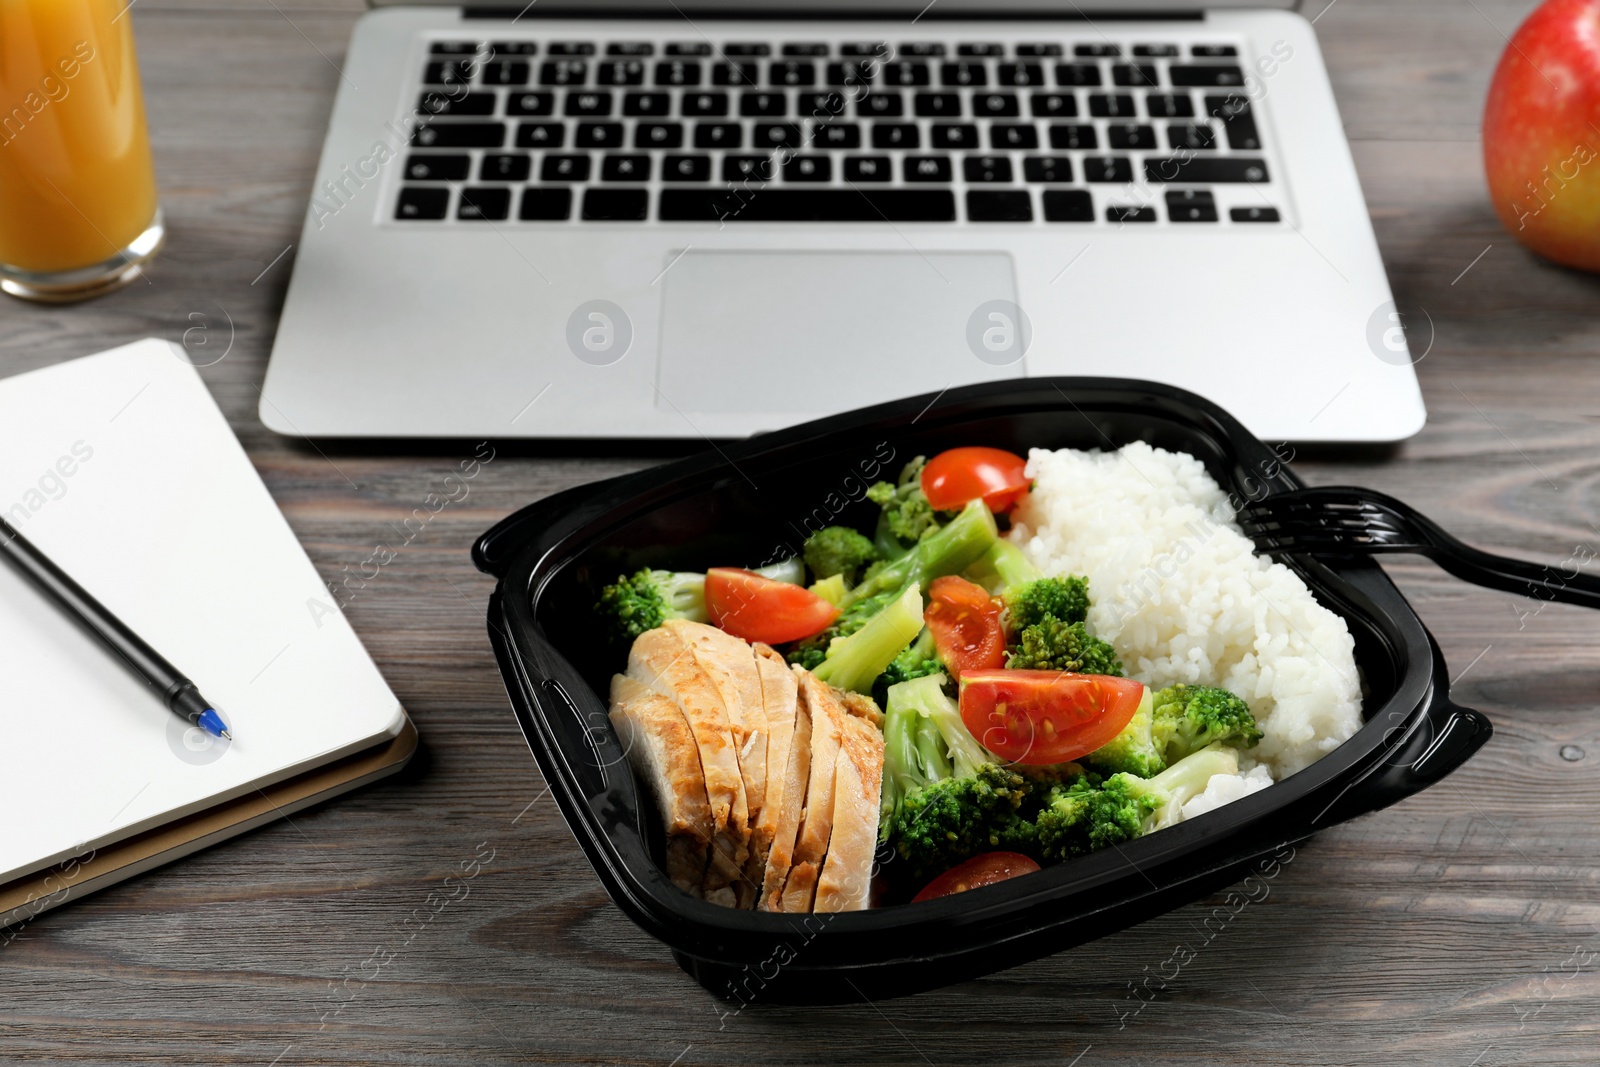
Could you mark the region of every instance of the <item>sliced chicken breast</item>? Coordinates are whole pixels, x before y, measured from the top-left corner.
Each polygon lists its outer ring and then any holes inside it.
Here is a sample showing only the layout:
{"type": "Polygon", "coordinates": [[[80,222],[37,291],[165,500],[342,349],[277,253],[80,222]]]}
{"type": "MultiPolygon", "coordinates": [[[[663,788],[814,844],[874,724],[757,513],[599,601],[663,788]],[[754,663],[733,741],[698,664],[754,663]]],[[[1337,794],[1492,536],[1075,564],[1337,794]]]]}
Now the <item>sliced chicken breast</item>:
{"type": "Polygon", "coordinates": [[[664,626],[677,632],[693,648],[696,661],[705,670],[722,699],[738,755],[738,763],[746,797],[748,823],[751,828],[751,845],[744,867],[744,877],[734,885],[739,908],[754,908],[760,886],[765,856],[764,839],[758,838],[762,810],[767,792],[768,732],[762,684],[754,651],[749,643],[712,626],[680,619],[667,621],[664,626]]]}
{"type": "Polygon", "coordinates": [[[666,873],[675,886],[697,897],[702,895],[702,887],[713,831],[699,749],[685,716],[674,701],[623,675],[612,678],[609,715],[631,764],[653,795],[666,831],[666,873]]]}
{"type": "Polygon", "coordinates": [[[628,676],[675,702],[682,712],[698,747],[712,825],[711,852],[702,886],[706,900],[737,907],[738,895],[734,887],[745,879],[744,869],[748,856],[749,834],[747,799],[738,759],[738,751],[728,713],[717,687],[697,659],[692,643],[676,628],[662,626],[648,631],[636,638],[629,655],[628,676]]]}
{"type": "Polygon", "coordinates": [[[774,650],[758,643],[755,647],[769,729],[768,746],[768,790],[761,816],[752,833],[752,854],[762,849],[763,867],[759,907],[769,911],[782,911],[782,894],[790,869],[809,782],[811,751],[811,719],[799,697],[797,676],[774,650]]]}
{"type": "Polygon", "coordinates": [[[806,797],[791,866],[782,895],[780,910],[787,912],[810,912],[813,906],[818,878],[824,863],[833,826],[835,770],[848,713],[841,700],[841,694],[809,672],[795,667],[801,701],[811,720],[811,755],[806,797]]]}
{"type": "Polygon", "coordinates": [[[878,724],[882,717],[872,700],[849,693],[844,701],[848,713],[842,725],[839,755],[835,768],[832,829],[824,864],[818,879],[813,910],[819,912],[862,910],[869,906],[872,871],[879,826],[879,809],[884,756],[884,737],[878,724]]]}

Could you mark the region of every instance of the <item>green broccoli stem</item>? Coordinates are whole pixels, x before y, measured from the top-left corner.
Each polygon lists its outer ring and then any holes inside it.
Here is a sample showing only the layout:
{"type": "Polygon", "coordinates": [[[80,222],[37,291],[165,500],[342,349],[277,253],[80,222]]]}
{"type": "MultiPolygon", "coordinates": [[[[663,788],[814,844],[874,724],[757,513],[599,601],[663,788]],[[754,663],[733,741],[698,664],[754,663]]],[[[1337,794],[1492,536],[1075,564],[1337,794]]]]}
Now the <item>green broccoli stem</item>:
{"type": "Polygon", "coordinates": [[[882,568],[850,591],[848,603],[877,594],[896,591],[912,583],[923,585],[938,577],[958,573],[970,565],[998,541],[998,532],[993,515],[980,499],[971,502],[953,519],[937,532],[921,540],[905,554],[882,568]]]}
{"type": "MultiPolygon", "coordinates": [[[[974,739],[962,720],[957,702],[944,693],[946,675],[932,674],[889,687],[889,701],[904,707],[914,708],[938,739],[931,743],[932,750],[940,752],[943,773],[936,777],[967,777],[973,775],[982,764],[993,762],[993,757],[974,739]]],[[[919,728],[919,741],[925,736],[919,728]]]]}
{"type": "Polygon", "coordinates": [[[1018,546],[1004,538],[997,538],[994,544],[967,569],[966,576],[971,580],[983,586],[993,595],[999,595],[1007,590],[1042,577],[1042,573],[1032,563],[1018,546]]]}
{"type": "Polygon", "coordinates": [[[849,636],[835,639],[829,644],[825,660],[813,670],[818,678],[839,688],[869,694],[873,684],[900,652],[914,640],[923,627],[923,604],[920,585],[914,581],[898,598],[892,601],[849,636]]]}
{"type": "Polygon", "coordinates": [[[921,762],[924,783],[949,778],[953,773],[953,766],[947,754],[947,749],[942,736],[932,719],[918,711],[915,732],[917,752],[921,762]]]}
{"type": "Polygon", "coordinates": [[[1145,833],[1155,826],[1169,822],[1174,805],[1179,807],[1205,790],[1211,778],[1217,775],[1237,775],[1239,766],[1237,751],[1218,743],[1184,757],[1152,778],[1144,779],[1128,774],[1117,774],[1110,780],[1121,782],[1132,797],[1156,797],[1159,805],[1145,822],[1145,833]]]}

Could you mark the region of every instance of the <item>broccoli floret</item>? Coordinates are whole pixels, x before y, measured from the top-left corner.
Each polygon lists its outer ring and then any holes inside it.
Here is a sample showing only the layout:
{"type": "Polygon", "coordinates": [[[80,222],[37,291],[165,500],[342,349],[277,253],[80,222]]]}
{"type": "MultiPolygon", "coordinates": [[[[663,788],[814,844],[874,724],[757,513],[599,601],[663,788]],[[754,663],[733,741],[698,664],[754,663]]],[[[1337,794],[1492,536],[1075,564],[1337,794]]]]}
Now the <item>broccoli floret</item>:
{"type": "Polygon", "coordinates": [[[682,618],[700,622],[707,620],[704,598],[705,574],[644,568],[629,576],[619,576],[618,581],[602,589],[596,608],[614,638],[625,643],[673,618],[682,618]]]}
{"type": "Polygon", "coordinates": [[[980,499],[967,504],[953,520],[919,542],[903,555],[876,569],[871,569],[851,591],[848,602],[887,592],[897,593],[909,584],[916,583],[925,586],[935,578],[959,573],[990,549],[999,538],[993,515],[980,499]]]}
{"type": "Polygon", "coordinates": [[[938,519],[921,488],[921,474],[926,462],[925,457],[917,456],[904,467],[895,485],[885,481],[876,483],[867,490],[867,498],[881,507],[877,541],[880,553],[886,556],[899,555],[907,545],[914,544],[938,529],[938,519]]]}
{"type": "Polygon", "coordinates": [[[1246,702],[1227,690],[1214,687],[1178,684],[1156,692],[1153,698],[1152,736],[1157,747],[1161,749],[1167,763],[1173,763],[1216,742],[1239,748],[1253,748],[1263,736],[1246,702]]]}
{"type": "Polygon", "coordinates": [[[816,532],[806,540],[803,551],[805,562],[817,580],[842,575],[846,583],[854,580],[859,567],[878,559],[878,552],[872,541],[857,531],[846,526],[830,526],[816,532]]]}
{"type": "Polygon", "coordinates": [[[939,873],[982,851],[998,848],[1031,851],[1035,832],[1019,810],[1032,785],[1019,773],[998,765],[964,727],[956,703],[943,692],[944,675],[930,675],[890,687],[885,716],[885,762],[880,831],[882,840],[892,843],[911,877],[921,880],[939,873]]]}
{"type": "Polygon", "coordinates": [[[1085,622],[1090,604],[1087,580],[1076,575],[1058,578],[1040,578],[1009,587],[1003,595],[1012,628],[1019,631],[1039,623],[1049,616],[1066,623],[1085,622]]]}
{"type": "Polygon", "coordinates": [[[1143,778],[1150,778],[1164,770],[1167,765],[1163,746],[1157,744],[1152,737],[1153,703],[1151,691],[1145,687],[1140,704],[1127,725],[1112,741],[1084,757],[1084,762],[1102,773],[1111,774],[1125,772],[1143,778]]]}
{"type": "Polygon", "coordinates": [[[852,635],[896,598],[893,593],[885,593],[848,603],[830,625],[820,633],[791,645],[787,650],[786,657],[789,662],[814,670],[822,661],[834,640],[852,635]]]}
{"type": "Polygon", "coordinates": [[[1234,749],[1220,743],[1211,745],[1173,762],[1163,772],[1148,780],[1128,774],[1116,774],[1106,780],[1106,785],[1117,783],[1130,796],[1156,801],[1151,814],[1144,822],[1143,833],[1175,822],[1183,803],[1204,791],[1211,778],[1217,775],[1235,775],[1239,773],[1238,752],[1234,749]]]}
{"type": "Polygon", "coordinates": [[[944,667],[938,656],[931,630],[924,629],[917,639],[892,661],[877,681],[875,690],[929,675],[942,672],[944,667]]]}
{"type": "Polygon", "coordinates": [[[1083,622],[1066,623],[1054,616],[1047,616],[1038,622],[1023,629],[1020,634],[1018,643],[1009,647],[1006,665],[1009,669],[1053,670],[1075,673],[1123,676],[1123,668],[1114,649],[1109,643],[1088,634],[1083,622]]]}
{"type": "Polygon", "coordinates": [[[923,603],[919,584],[913,582],[896,598],[866,620],[854,633],[831,641],[822,662],[812,669],[819,679],[840,688],[869,694],[875,680],[916,637],[923,627],[923,603]]]}

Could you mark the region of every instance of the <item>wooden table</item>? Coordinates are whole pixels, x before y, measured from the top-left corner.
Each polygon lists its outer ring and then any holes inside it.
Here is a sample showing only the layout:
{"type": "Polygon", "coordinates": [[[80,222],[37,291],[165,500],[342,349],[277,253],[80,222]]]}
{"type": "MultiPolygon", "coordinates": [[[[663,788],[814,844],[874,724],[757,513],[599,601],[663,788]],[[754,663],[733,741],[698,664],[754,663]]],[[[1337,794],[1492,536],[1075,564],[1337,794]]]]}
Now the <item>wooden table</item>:
{"type": "MultiPolygon", "coordinates": [[[[1414,800],[1318,836],[1164,990],[1135,999],[1132,989],[1196,933],[1215,899],[1072,952],[915,999],[804,1011],[755,1003],[731,1017],[608,903],[555,810],[511,718],[483,631],[487,582],[466,558],[472,537],[512,509],[554,491],[651,463],[645,455],[586,456],[575,448],[499,457],[348,605],[349,617],[421,730],[427,749],[406,775],[42,917],[0,952],[0,1061],[223,1064],[575,1063],[1192,1064],[1594,1064],[1600,1024],[1600,817],[1600,618],[1558,604],[1519,619],[1516,599],[1466,586],[1415,560],[1392,566],[1459,674],[1456,696],[1496,722],[1495,740],[1460,773],[1414,800]],[[493,861],[408,944],[401,925],[464,862],[493,850],[493,861]],[[378,949],[397,954],[376,975],[368,961],[378,949]]],[[[1394,458],[1321,459],[1299,465],[1313,483],[1361,482],[1406,498],[1470,540],[1555,560],[1600,541],[1600,279],[1546,266],[1511,242],[1486,203],[1476,128],[1490,70],[1532,0],[1337,0],[1317,23],[1400,309],[1431,316],[1435,341],[1418,368],[1431,413],[1427,428],[1394,458]]],[[[203,375],[321,573],[331,580],[369,556],[462,458],[450,452],[312,448],[271,435],[256,419],[257,397],[346,43],[361,6],[354,0],[141,0],[135,18],[170,239],[148,283],[70,310],[0,305],[0,373],[23,372],[149,334],[178,338],[194,307],[220,307],[232,318],[231,350],[203,375]]]]}

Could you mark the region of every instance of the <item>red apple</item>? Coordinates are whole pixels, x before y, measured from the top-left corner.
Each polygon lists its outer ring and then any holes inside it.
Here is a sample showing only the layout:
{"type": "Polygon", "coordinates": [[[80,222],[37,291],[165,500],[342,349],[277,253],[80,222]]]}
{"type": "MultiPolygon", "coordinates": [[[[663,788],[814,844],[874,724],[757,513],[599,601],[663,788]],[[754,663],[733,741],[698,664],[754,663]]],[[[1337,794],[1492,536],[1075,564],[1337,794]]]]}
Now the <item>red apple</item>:
{"type": "Polygon", "coordinates": [[[1519,27],[1501,59],[1490,87],[1483,124],[1485,164],[1492,202],[1504,225],[1526,246],[1558,263],[1600,272],[1600,0],[1547,0],[1519,27]]]}

